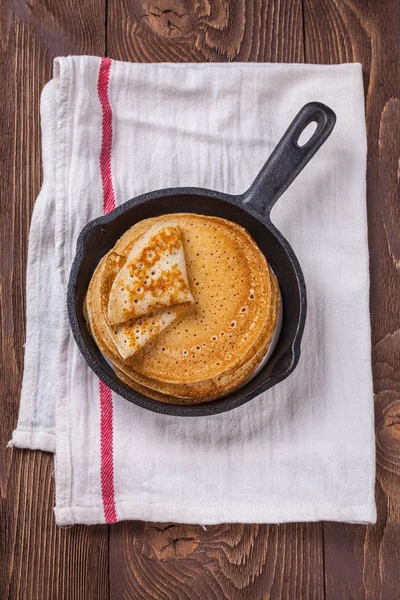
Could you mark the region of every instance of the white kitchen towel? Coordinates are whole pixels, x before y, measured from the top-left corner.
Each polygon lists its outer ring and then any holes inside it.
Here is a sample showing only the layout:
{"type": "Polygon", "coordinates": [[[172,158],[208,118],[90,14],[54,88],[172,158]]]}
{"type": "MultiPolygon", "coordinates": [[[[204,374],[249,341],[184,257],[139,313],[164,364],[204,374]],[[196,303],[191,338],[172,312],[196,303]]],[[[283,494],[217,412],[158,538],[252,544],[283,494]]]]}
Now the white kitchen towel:
{"type": "Polygon", "coordinates": [[[114,522],[125,518],[209,524],[223,522],[273,522],[331,520],[353,522],[375,522],[376,516],[374,497],[375,463],[372,384],[370,354],[369,285],[365,187],[366,173],[366,140],[362,75],[360,64],[328,66],[264,64],[133,64],[82,56],[55,59],[53,80],[44,88],[41,104],[44,182],[32,217],[27,276],[27,340],[19,421],[10,444],[56,452],[56,519],[59,524],[114,522]],[[199,186],[237,194],[246,190],[297,112],[309,101],[325,102],[337,113],[337,123],[330,138],[278,202],[271,217],[290,242],[302,264],[308,292],[308,313],[299,366],[287,380],[236,410],[216,416],[192,419],[152,414],[111,393],[87,367],[70,333],[66,311],[66,285],[80,229],[90,220],[144,191],[173,186],[199,186]]]}

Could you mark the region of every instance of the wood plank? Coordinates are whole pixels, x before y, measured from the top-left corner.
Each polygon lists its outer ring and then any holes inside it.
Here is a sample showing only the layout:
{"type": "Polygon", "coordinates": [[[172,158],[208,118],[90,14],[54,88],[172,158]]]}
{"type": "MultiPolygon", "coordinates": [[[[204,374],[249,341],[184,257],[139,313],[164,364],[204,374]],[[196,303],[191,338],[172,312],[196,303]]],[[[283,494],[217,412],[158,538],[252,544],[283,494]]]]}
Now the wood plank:
{"type": "Polygon", "coordinates": [[[225,0],[198,2],[191,0],[145,0],[134,2],[127,0],[108,0],[108,29],[107,52],[111,58],[136,62],[159,62],[246,61],[301,62],[303,58],[302,12],[301,0],[225,0]]]}
{"type": "Polygon", "coordinates": [[[51,455],[36,451],[14,450],[13,464],[11,471],[15,471],[15,479],[10,481],[8,499],[13,501],[12,509],[15,522],[12,531],[10,526],[3,529],[8,560],[1,563],[1,574],[4,593],[1,598],[24,600],[62,599],[69,600],[75,597],[86,599],[105,600],[109,598],[108,573],[108,531],[106,526],[101,526],[60,528],[56,526],[53,513],[54,497],[53,461],[51,455]]]}
{"type": "Polygon", "coordinates": [[[394,599],[399,597],[400,577],[398,566],[400,559],[399,537],[400,533],[400,377],[399,373],[400,343],[400,220],[398,171],[400,138],[400,72],[399,68],[400,46],[398,27],[400,20],[400,6],[397,0],[385,0],[379,3],[372,0],[346,0],[342,2],[326,0],[304,0],[305,45],[307,62],[330,63],[345,61],[362,61],[366,95],[366,111],[368,138],[368,205],[371,278],[371,312],[377,448],[377,479],[376,494],[378,510],[378,523],[373,527],[326,524],[324,529],[325,549],[326,597],[334,599],[347,598],[394,599]]]}
{"type": "Polygon", "coordinates": [[[322,541],[320,524],[250,525],[223,525],[208,527],[136,522],[124,522],[112,527],[110,537],[110,572],[111,600],[134,600],[213,600],[306,599],[323,599],[322,541]]]}
{"type": "MultiPolygon", "coordinates": [[[[245,600],[272,599],[319,599],[324,597],[323,577],[322,524],[299,524],[275,526],[243,525],[224,525],[204,528],[197,526],[125,522],[112,527],[110,534],[110,587],[112,600],[131,599],[245,600]]],[[[108,55],[116,59],[141,62],[176,61],[271,61],[294,62],[303,60],[302,12],[300,0],[272,0],[199,2],[180,0],[156,0],[133,3],[128,0],[108,0],[108,55]]]]}
{"type": "Polygon", "coordinates": [[[1,346],[2,382],[1,388],[0,455],[0,598],[9,600],[94,598],[102,600],[108,598],[108,529],[103,527],[60,529],[55,526],[53,512],[54,500],[53,457],[49,454],[5,448],[16,424],[23,363],[23,345],[25,337],[25,272],[29,223],[34,201],[39,191],[41,182],[41,163],[39,113],[40,91],[51,76],[53,58],[58,55],[85,53],[103,54],[105,46],[105,4],[96,0],[81,0],[78,5],[72,0],[61,2],[50,0],[45,2],[1,2],[0,61],[0,74],[2,89],[0,97],[0,138],[3,142],[0,157],[1,202],[0,235],[1,310],[2,314],[1,346]]]}

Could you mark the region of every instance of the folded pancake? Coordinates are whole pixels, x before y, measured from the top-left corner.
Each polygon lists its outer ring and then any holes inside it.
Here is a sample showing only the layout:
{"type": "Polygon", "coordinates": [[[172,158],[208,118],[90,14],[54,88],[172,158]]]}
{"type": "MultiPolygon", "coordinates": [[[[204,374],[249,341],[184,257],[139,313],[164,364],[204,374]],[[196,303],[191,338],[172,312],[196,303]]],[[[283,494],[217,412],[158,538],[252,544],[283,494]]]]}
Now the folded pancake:
{"type": "MultiPolygon", "coordinates": [[[[139,268],[144,271],[144,253],[158,253],[159,257],[158,261],[150,260],[146,267],[150,270],[148,277],[161,286],[169,279],[168,288],[161,301],[164,308],[156,309],[158,305],[157,286],[146,285],[146,293],[141,296],[140,316],[115,324],[110,324],[109,319],[101,319],[100,328],[106,330],[120,356],[124,359],[130,358],[147,343],[186,311],[193,301],[188,285],[180,232],[176,226],[158,227],[156,231],[152,231],[142,240],[138,251],[138,244],[132,248],[127,258],[111,252],[105,257],[102,269],[102,276],[99,289],[95,295],[90,294],[90,300],[87,304],[87,315],[92,328],[92,315],[98,312],[106,314],[110,307],[110,300],[113,296],[113,306],[118,313],[118,302],[125,302],[118,293],[120,286],[127,288],[126,278],[138,268],[136,260],[142,261],[139,268]],[[160,276],[157,280],[152,274],[157,270],[160,276]],[[148,314],[143,313],[146,302],[148,314]]],[[[125,317],[129,317],[130,311],[126,311],[125,317]]],[[[134,308],[136,303],[132,301],[134,308]]],[[[124,314],[123,309],[120,314],[124,314]]]]}
{"type": "Polygon", "coordinates": [[[279,287],[263,255],[250,235],[240,226],[227,220],[190,214],[178,214],[141,221],[122,236],[113,249],[100,263],[92,279],[87,296],[87,311],[91,332],[101,350],[113,364],[119,377],[134,389],[165,402],[197,403],[220,397],[241,386],[249,379],[267,352],[272,339],[281,309],[279,287]],[[124,356],[116,346],[117,331],[107,323],[110,292],[132,250],[146,233],[157,231],[157,225],[178,227],[182,233],[183,250],[186,260],[188,282],[194,297],[194,304],[177,305],[185,310],[162,330],[152,325],[154,335],[137,352],[124,356]]]}
{"type": "Polygon", "coordinates": [[[189,303],[184,303],[170,308],[160,310],[150,316],[143,317],[136,319],[132,319],[126,323],[108,326],[109,331],[113,341],[118,351],[122,358],[126,359],[131,357],[147,343],[172,323],[178,317],[186,311],[189,303]]]}
{"type": "Polygon", "coordinates": [[[129,251],[124,264],[120,269],[111,287],[108,306],[108,324],[117,325],[145,316],[149,316],[163,308],[177,305],[188,302],[194,302],[188,283],[182,239],[180,229],[176,223],[170,221],[159,223],[152,227],[135,241],[129,251]]]}

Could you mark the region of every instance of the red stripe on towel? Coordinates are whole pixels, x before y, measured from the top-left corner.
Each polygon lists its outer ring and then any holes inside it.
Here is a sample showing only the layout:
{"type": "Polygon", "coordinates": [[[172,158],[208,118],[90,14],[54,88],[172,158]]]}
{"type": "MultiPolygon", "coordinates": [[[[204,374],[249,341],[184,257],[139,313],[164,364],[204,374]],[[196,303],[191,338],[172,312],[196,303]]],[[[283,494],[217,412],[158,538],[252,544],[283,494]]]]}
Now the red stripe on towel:
{"type": "Polygon", "coordinates": [[[115,523],[117,519],[115,504],[114,487],[113,445],[113,410],[112,391],[100,380],[100,398],[101,432],[101,475],[102,497],[105,519],[107,523],[115,523]]]}
{"type": "MultiPolygon", "coordinates": [[[[105,519],[107,523],[117,522],[115,503],[114,482],[113,439],[113,406],[112,391],[100,380],[100,417],[101,439],[101,477],[102,497],[105,519]]],[[[100,167],[103,191],[103,209],[105,214],[115,208],[115,200],[112,180],[111,163],[112,139],[112,112],[108,93],[111,64],[111,60],[107,58],[102,58],[98,78],[98,95],[102,109],[102,142],[100,156],[100,167]]]]}

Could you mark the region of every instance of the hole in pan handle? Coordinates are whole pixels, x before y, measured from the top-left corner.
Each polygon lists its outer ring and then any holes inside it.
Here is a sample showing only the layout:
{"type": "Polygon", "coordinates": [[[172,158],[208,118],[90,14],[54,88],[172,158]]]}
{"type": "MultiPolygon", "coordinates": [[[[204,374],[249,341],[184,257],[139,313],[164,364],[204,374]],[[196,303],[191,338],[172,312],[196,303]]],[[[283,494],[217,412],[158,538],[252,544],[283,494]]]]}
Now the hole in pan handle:
{"type": "Polygon", "coordinates": [[[248,204],[264,215],[268,215],[278,199],[302,170],[329,136],[336,122],[336,114],[327,106],[318,102],[312,102],[305,105],[298,113],[288,128],[250,187],[241,198],[244,204],[248,204]],[[309,140],[303,145],[298,144],[299,138],[308,125],[313,122],[317,123],[317,127],[309,140]]]}

